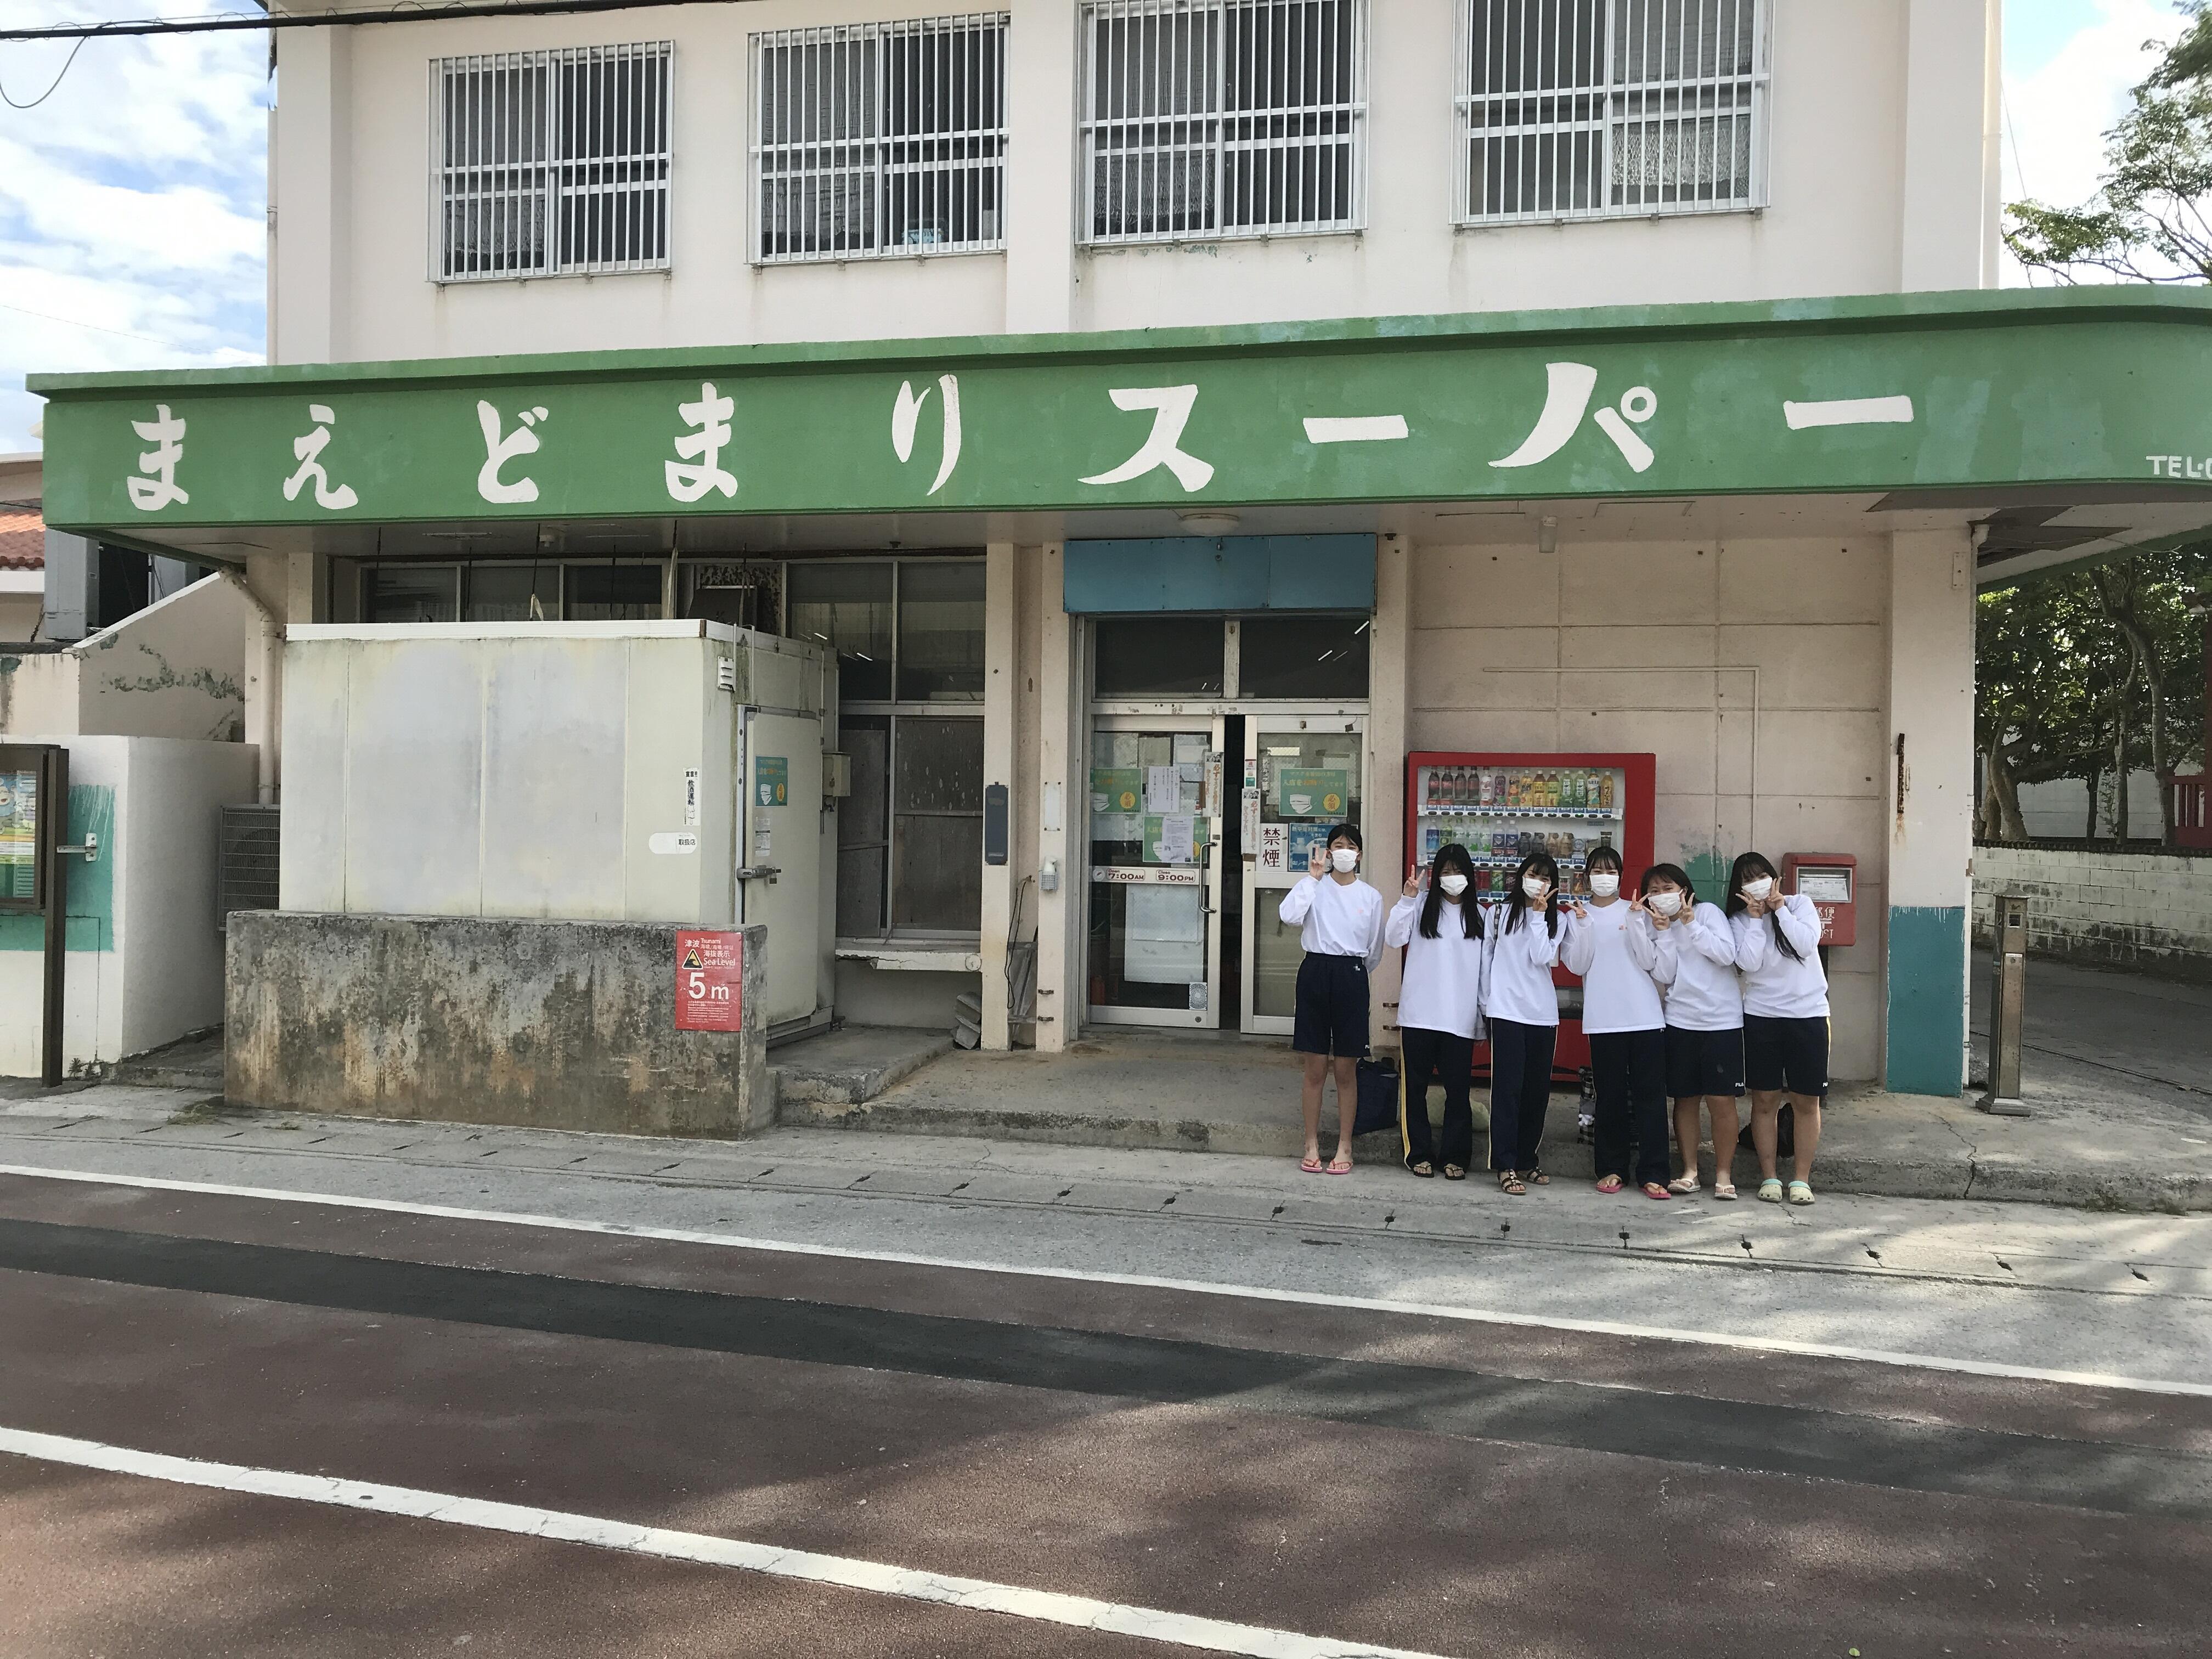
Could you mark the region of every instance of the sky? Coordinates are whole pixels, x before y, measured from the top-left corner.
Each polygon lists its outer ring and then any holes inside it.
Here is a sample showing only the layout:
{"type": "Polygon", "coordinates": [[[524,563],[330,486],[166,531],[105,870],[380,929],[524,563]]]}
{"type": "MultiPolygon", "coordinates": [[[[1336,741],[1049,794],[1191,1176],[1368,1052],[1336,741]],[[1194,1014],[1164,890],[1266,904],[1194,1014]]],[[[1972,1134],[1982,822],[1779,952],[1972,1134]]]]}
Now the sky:
{"type": "MultiPolygon", "coordinates": [[[[264,32],[88,42],[52,95],[27,112],[0,105],[0,454],[36,448],[40,402],[21,389],[25,373],[256,363],[264,352],[266,120],[272,94],[264,32]]],[[[2153,61],[2143,42],[2172,38],[2180,26],[2171,0],[2006,0],[2006,195],[2074,204],[2096,188],[2102,137],[2153,61]]],[[[246,0],[0,0],[0,15],[14,25],[252,9],[246,0]]],[[[67,46],[0,43],[0,89],[13,104],[35,100],[64,68],[67,46]]],[[[1831,0],[1778,0],[1784,8],[1831,0]]]]}

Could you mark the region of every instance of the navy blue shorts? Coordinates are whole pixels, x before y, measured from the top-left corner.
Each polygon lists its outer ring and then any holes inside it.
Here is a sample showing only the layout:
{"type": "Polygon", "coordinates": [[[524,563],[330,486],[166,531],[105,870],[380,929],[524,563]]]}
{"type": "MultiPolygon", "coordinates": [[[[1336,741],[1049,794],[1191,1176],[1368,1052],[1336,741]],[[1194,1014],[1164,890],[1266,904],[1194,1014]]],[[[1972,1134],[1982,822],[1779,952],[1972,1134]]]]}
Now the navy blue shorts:
{"type": "Polygon", "coordinates": [[[1370,1023],[1370,982],[1364,958],[1310,953],[1304,957],[1296,981],[1293,1050],[1303,1053],[1363,1059],[1369,1054],[1370,1023]]]}
{"type": "Polygon", "coordinates": [[[1822,1016],[1791,1018],[1759,1016],[1745,1015],[1744,1039],[1747,1082],[1752,1090],[1763,1092],[1784,1091],[1805,1098],[1823,1097],[1828,1091],[1829,1019],[1822,1016]]]}
{"type": "Polygon", "coordinates": [[[1743,1029],[1717,1030],[1692,1030],[1670,1026],[1665,1030],[1668,1094],[1675,1100],[1692,1097],[1741,1095],[1744,1091],[1745,1059],[1743,1029]]]}

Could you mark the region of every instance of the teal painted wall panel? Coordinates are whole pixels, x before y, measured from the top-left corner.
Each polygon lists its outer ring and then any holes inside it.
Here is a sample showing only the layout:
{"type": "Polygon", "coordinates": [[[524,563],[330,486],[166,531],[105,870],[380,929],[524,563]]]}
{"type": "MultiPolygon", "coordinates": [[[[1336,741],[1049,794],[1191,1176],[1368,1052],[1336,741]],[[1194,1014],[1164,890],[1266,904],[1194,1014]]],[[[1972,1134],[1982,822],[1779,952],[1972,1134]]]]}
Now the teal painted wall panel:
{"type": "Polygon", "coordinates": [[[1376,598],[1375,537],[1353,535],[1108,539],[1070,542],[1066,548],[1063,576],[1063,608],[1072,615],[1234,614],[1283,611],[1371,612],[1376,598]]]}
{"type": "Polygon", "coordinates": [[[1887,1031],[1886,1083],[1891,1092],[1956,1097],[1960,1093],[1966,1027],[1966,935],[1968,913],[1965,907],[1891,907],[1887,920],[1887,1031]]]}
{"type": "MultiPolygon", "coordinates": [[[[114,946],[114,789],[107,785],[71,785],[67,837],[70,844],[83,846],[88,831],[99,836],[101,855],[91,864],[75,855],[64,855],[67,866],[65,948],[71,951],[112,951],[114,946]]],[[[37,915],[13,913],[0,916],[0,951],[38,951],[44,950],[44,920],[37,915]]]]}

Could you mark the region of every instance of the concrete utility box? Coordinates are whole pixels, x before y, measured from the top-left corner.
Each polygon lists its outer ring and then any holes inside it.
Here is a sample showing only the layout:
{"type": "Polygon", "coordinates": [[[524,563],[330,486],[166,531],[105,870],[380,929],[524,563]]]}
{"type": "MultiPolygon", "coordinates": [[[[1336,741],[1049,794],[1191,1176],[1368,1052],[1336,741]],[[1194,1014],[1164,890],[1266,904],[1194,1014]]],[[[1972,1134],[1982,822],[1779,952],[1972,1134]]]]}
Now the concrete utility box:
{"type": "Polygon", "coordinates": [[[767,925],[766,1015],[771,1030],[827,1021],[834,942],[823,925],[824,877],[834,869],[835,822],[823,788],[823,751],[836,746],[836,664],[821,647],[702,621],[291,626],[287,634],[283,701],[284,814],[279,890],[283,912],[665,923],[715,928],[767,925]]]}

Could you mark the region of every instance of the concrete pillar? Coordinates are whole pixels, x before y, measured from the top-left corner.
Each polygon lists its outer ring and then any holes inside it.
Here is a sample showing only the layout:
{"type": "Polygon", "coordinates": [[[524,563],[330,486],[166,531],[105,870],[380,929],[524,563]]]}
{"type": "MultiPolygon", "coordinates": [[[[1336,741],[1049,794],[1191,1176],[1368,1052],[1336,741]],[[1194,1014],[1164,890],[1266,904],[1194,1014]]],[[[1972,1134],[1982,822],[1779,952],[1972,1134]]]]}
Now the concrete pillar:
{"type": "Polygon", "coordinates": [[[351,29],[324,27],[277,31],[277,103],[270,159],[270,228],[272,304],[267,326],[271,362],[324,362],[344,359],[349,289],[351,29]]]}
{"type": "Polygon", "coordinates": [[[1889,606],[1888,752],[1884,758],[1887,825],[1885,1085],[1891,1091],[1956,1097],[1964,1089],[1973,806],[1974,596],[1972,533],[1964,526],[1947,530],[1893,533],[1889,606]]]}
{"type": "Polygon", "coordinates": [[[2001,204],[2001,174],[1996,167],[2001,0],[1909,0],[1899,287],[1906,292],[1973,289],[1996,283],[1996,225],[2001,204]]]}
{"type": "MultiPolygon", "coordinates": [[[[1368,879],[1383,893],[1387,902],[1395,902],[1412,854],[1404,845],[1404,765],[1407,747],[1412,547],[1400,536],[1378,538],[1376,607],[1370,628],[1370,705],[1364,835],[1366,845],[1364,866],[1368,879]]],[[[1396,1024],[1400,964],[1397,951],[1387,951],[1374,980],[1370,1040],[1380,1047],[1397,1047],[1396,1024]]]]}
{"type": "Polygon", "coordinates": [[[1012,0],[1006,72],[1008,138],[1003,207],[1006,229],[1006,329],[1011,332],[1062,332],[1072,328],[1076,277],[1078,133],[1070,99],[1078,97],[1079,8],[1070,0],[1012,0]]]}
{"type": "MultiPolygon", "coordinates": [[[[994,542],[987,545],[984,635],[986,676],[984,696],[983,775],[986,785],[1014,787],[1018,671],[1016,652],[1016,549],[1012,544],[994,542]]],[[[994,866],[986,863],[981,874],[981,1048],[1003,1052],[1010,1047],[1006,969],[1007,935],[1012,906],[1015,867],[1012,856],[1012,811],[1009,806],[1008,862],[994,866]]]]}
{"type": "Polygon", "coordinates": [[[1062,1053],[1075,1039],[1085,1005],[1085,984],[1083,969],[1084,818],[1088,793],[1077,790],[1082,753],[1080,720],[1084,705],[1075,623],[1063,611],[1063,546],[1053,543],[1043,547],[1038,609],[1041,621],[1038,685],[1038,775],[1041,794],[1038,846],[1040,872],[1057,871],[1056,890],[1038,894],[1038,1009],[1036,1046],[1042,1053],[1062,1053]],[[1059,785],[1057,811],[1050,792],[1059,785]]]}

